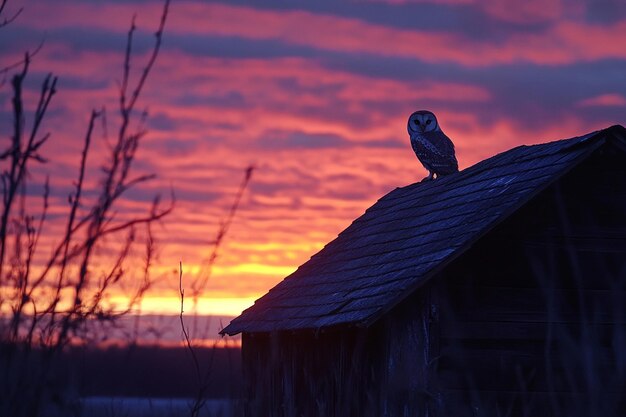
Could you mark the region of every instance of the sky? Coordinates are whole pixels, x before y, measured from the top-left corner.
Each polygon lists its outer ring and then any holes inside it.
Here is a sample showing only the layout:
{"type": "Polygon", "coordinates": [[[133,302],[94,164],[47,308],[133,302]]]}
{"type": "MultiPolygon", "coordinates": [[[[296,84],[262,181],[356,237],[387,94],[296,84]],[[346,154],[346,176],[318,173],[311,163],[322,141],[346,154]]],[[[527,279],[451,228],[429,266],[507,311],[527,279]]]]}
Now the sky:
{"type": "MultiPolygon", "coordinates": [[[[221,221],[225,219],[248,165],[256,167],[197,306],[202,314],[236,315],[303,263],[387,192],[420,180],[427,174],[410,148],[405,121],[414,110],[429,109],[435,113],[444,132],[454,141],[461,170],[510,147],[572,137],[626,121],[626,2],[619,0],[447,0],[187,1],[173,0],[160,54],[137,106],[148,111],[146,137],[142,140],[135,165],[136,174],[153,173],[158,177],[130,192],[121,209],[137,214],[146,209],[157,193],[167,202],[172,189],[176,197],[175,210],[154,229],[159,251],[151,273],[157,281],[144,300],[143,312],[177,314],[178,266],[182,260],[186,278],[190,279],[202,272],[221,221]]],[[[29,179],[34,195],[48,173],[52,177],[51,212],[60,217],[68,210],[67,199],[91,109],[106,108],[107,130],[97,125],[92,165],[98,168],[113,126],[119,121],[116,109],[126,35],[134,14],[138,28],[134,49],[132,76],[137,77],[149,53],[163,3],[155,0],[10,0],[6,16],[23,7],[15,21],[0,30],[0,68],[12,64],[44,42],[31,65],[26,94],[32,106],[40,84],[48,71],[59,77],[58,88],[43,128],[52,134],[43,151],[51,161],[36,170],[29,179]]],[[[7,139],[11,134],[10,83],[5,79],[0,90],[0,130],[7,139]]],[[[88,193],[98,188],[98,169],[88,171],[88,193]]],[[[52,242],[56,231],[53,219],[43,243],[52,242]]]]}

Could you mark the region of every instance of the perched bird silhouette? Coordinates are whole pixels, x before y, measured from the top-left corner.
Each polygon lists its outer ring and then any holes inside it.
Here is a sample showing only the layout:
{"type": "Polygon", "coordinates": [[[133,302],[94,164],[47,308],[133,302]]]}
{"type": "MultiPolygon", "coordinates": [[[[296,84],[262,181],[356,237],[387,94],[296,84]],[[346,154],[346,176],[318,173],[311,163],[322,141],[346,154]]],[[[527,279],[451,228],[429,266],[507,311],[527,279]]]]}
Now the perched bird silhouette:
{"type": "Polygon", "coordinates": [[[429,176],[425,177],[422,181],[427,180],[432,180],[436,174],[438,179],[440,176],[458,172],[458,164],[455,154],[454,144],[442,131],[435,116],[432,112],[425,110],[421,110],[413,113],[409,118],[407,127],[410,138],[411,145],[418,159],[429,172],[429,176]]]}

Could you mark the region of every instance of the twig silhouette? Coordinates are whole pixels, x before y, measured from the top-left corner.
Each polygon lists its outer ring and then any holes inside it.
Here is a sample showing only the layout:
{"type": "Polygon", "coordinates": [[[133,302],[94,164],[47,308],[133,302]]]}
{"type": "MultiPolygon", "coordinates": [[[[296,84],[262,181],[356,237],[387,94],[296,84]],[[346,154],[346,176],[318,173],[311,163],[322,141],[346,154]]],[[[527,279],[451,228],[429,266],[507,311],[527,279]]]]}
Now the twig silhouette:
{"type": "MultiPolygon", "coordinates": [[[[193,363],[194,372],[197,379],[197,388],[196,395],[190,409],[190,413],[191,417],[197,417],[200,410],[203,408],[206,401],[205,395],[208,390],[210,381],[212,363],[215,351],[215,344],[211,351],[207,368],[202,372],[195,348],[192,343],[192,338],[188,329],[185,325],[183,317],[184,309],[184,300],[185,294],[182,279],[182,262],[179,263],[179,290],[181,303],[180,308],[180,323],[185,344],[191,355],[193,363]]],[[[208,269],[192,282],[192,294],[195,305],[200,294],[205,289],[208,282],[213,265],[216,262],[218,250],[222,243],[227,233],[236,213],[241,201],[242,196],[250,181],[254,170],[254,166],[248,166],[245,170],[244,177],[235,196],[234,201],[229,210],[225,219],[220,225],[216,238],[213,243],[213,248],[207,262],[206,268],[208,269]]],[[[196,314],[193,318],[197,318],[196,314]]]]}

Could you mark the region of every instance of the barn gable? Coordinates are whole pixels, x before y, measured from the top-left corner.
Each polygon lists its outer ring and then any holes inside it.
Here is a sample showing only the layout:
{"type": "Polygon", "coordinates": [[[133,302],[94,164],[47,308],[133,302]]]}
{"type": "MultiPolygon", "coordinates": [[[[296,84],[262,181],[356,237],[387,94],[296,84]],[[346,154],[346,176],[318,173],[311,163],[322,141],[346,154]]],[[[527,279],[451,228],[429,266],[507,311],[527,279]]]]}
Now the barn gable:
{"type": "Polygon", "coordinates": [[[317,329],[342,325],[369,325],[421,286],[431,277],[463,253],[496,225],[502,222],[532,198],[564,175],[608,141],[626,147],[626,129],[620,125],[579,137],[538,145],[517,147],[481,162],[458,173],[430,182],[414,184],[394,190],[382,198],[324,248],[235,319],[223,330],[222,334],[253,333],[288,330],[317,329]]]}

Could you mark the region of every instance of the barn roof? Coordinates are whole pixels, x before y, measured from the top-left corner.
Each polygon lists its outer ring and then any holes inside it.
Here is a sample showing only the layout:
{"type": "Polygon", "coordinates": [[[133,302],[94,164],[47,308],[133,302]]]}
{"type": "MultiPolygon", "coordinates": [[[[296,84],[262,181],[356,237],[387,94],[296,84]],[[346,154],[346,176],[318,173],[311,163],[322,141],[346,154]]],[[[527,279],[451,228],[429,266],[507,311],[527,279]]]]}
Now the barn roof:
{"type": "Polygon", "coordinates": [[[529,146],[519,146],[478,163],[460,172],[433,181],[413,184],[393,190],[379,200],[332,241],[230,323],[221,333],[231,335],[243,332],[265,332],[281,330],[317,329],[344,324],[368,325],[413,292],[495,226],[587,157],[607,141],[620,141],[626,144],[626,129],[620,125],[570,139],[529,146]]]}

